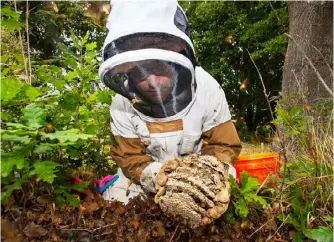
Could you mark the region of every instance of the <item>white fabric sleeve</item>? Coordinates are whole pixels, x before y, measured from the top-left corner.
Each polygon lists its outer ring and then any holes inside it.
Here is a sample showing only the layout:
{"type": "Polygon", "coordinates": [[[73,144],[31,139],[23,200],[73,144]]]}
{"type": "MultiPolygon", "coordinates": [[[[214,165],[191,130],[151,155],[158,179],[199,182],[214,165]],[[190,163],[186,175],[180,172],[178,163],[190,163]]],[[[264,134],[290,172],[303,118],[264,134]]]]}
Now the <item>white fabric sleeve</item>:
{"type": "Polygon", "coordinates": [[[133,116],[133,111],[131,106],[132,105],[127,102],[129,101],[120,95],[118,93],[117,95],[113,97],[112,102],[110,109],[111,123],[111,129],[114,136],[121,136],[125,138],[138,138],[138,134],[136,133],[133,125],[131,119],[132,114],[133,116]]]}
{"type": "Polygon", "coordinates": [[[164,163],[158,162],[153,162],[147,166],[142,172],[142,174],[140,178],[140,183],[143,189],[143,190],[154,193],[156,192],[155,183],[156,185],[156,179],[157,175],[161,168],[163,164],[164,163]]]}
{"type": "Polygon", "coordinates": [[[231,120],[231,116],[225,94],[222,88],[214,78],[210,74],[206,73],[205,77],[207,80],[206,89],[206,101],[205,99],[206,107],[206,113],[202,131],[205,132],[221,124],[231,120]]]}

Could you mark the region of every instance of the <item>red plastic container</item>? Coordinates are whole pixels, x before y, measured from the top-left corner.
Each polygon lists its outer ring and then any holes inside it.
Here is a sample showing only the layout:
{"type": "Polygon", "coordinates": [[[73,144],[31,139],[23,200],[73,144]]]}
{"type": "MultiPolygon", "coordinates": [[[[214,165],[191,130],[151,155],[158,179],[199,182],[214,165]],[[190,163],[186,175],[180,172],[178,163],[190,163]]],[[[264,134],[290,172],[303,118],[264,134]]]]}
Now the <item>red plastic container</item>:
{"type": "Polygon", "coordinates": [[[241,178],[241,171],[247,171],[249,175],[257,178],[260,184],[270,175],[277,174],[275,175],[279,176],[279,169],[281,164],[279,158],[279,154],[274,152],[272,153],[257,153],[249,155],[245,155],[239,156],[238,160],[235,164],[237,178],[238,182],[241,178]]]}

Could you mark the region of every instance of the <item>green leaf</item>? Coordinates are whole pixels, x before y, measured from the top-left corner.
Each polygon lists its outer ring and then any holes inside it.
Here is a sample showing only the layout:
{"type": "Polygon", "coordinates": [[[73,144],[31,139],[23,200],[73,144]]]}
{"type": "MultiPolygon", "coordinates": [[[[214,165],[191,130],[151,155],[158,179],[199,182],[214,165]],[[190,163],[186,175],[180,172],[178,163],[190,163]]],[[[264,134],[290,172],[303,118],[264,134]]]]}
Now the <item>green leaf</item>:
{"type": "Polygon", "coordinates": [[[232,213],[228,212],[227,212],[223,214],[223,218],[225,222],[226,221],[228,224],[232,224],[232,225],[236,224],[236,220],[233,215],[232,213]]]}
{"type": "Polygon", "coordinates": [[[80,201],[77,196],[74,195],[67,192],[64,192],[64,195],[66,200],[69,204],[70,205],[74,207],[79,207],[80,203],[80,201]]]}
{"type": "Polygon", "coordinates": [[[13,127],[17,129],[31,130],[29,128],[29,127],[19,123],[6,123],[4,124],[8,127],[13,127]]]}
{"type": "Polygon", "coordinates": [[[237,214],[242,217],[247,217],[248,213],[249,212],[248,207],[244,199],[239,199],[236,204],[235,209],[236,214],[237,214]]]}
{"type": "Polygon", "coordinates": [[[5,102],[12,100],[20,91],[22,85],[18,80],[17,78],[11,77],[6,77],[8,78],[3,78],[1,81],[1,100],[5,102]]]}
{"type": "Polygon", "coordinates": [[[96,49],[97,45],[96,42],[91,42],[93,43],[86,44],[86,46],[85,46],[87,51],[91,51],[95,49],[96,49]]]}
{"type": "Polygon", "coordinates": [[[98,126],[96,125],[92,125],[94,124],[90,125],[87,125],[86,130],[87,134],[93,134],[91,135],[96,134],[97,130],[98,130],[98,126]]]}
{"type": "Polygon", "coordinates": [[[244,171],[242,171],[241,174],[240,184],[240,188],[244,188],[247,183],[249,175],[248,176],[248,172],[244,171]]]}
{"type": "Polygon", "coordinates": [[[22,186],[22,184],[28,181],[29,176],[30,175],[26,174],[24,176],[18,179],[14,182],[14,184],[7,186],[4,187],[4,192],[1,193],[1,203],[6,203],[7,198],[10,197],[10,196],[14,190],[20,190],[22,186]]]}
{"type": "Polygon", "coordinates": [[[19,136],[15,135],[3,134],[1,137],[2,140],[5,141],[19,142],[20,143],[26,144],[30,143],[31,139],[31,138],[28,137],[30,136],[19,136]]]}
{"type": "Polygon", "coordinates": [[[244,186],[241,190],[241,194],[242,192],[243,194],[254,190],[258,188],[260,184],[259,183],[257,179],[253,177],[249,177],[246,184],[244,186]]]}
{"type": "Polygon", "coordinates": [[[254,193],[247,193],[243,195],[245,196],[244,197],[246,201],[251,202],[257,202],[261,204],[261,205],[265,205],[267,204],[266,200],[259,196],[254,193]]]}
{"type": "Polygon", "coordinates": [[[23,12],[21,11],[17,11],[17,12],[13,9],[9,7],[3,7],[1,10],[1,14],[5,16],[13,17],[13,18],[17,19],[19,18],[21,13],[23,12]]]}
{"type": "Polygon", "coordinates": [[[98,91],[97,94],[97,99],[102,103],[104,103],[110,105],[112,101],[110,93],[107,91],[98,91]]]}
{"type": "Polygon", "coordinates": [[[73,89],[75,90],[69,91],[63,94],[59,102],[60,106],[65,109],[71,111],[75,111],[77,107],[79,104],[80,97],[77,89],[73,89]]]}
{"type": "Polygon", "coordinates": [[[294,242],[303,242],[303,236],[302,232],[298,231],[297,230],[294,236],[293,241],[294,242]]]}
{"type": "Polygon", "coordinates": [[[22,169],[24,166],[24,156],[13,153],[2,153],[1,156],[1,176],[6,177],[13,171],[15,165],[17,168],[18,169],[22,169]]]}
{"type": "Polygon", "coordinates": [[[24,90],[26,95],[29,99],[30,101],[34,101],[37,97],[42,95],[42,94],[39,89],[36,88],[31,86],[31,85],[26,84],[23,86],[23,90],[24,90]]]}
{"type": "Polygon", "coordinates": [[[284,214],[279,214],[278,217],[278,219],[286,224],[289,224],[293,226],[298,230],[302,229],[301,228],[301,226],[297,219],[292,216],[291,214],[286,215],[284,214]]]}
{"type": "Polygon", "coordinates": [[[36,174],[39,178],[51,184],[56,176],[55,172],[57,171],[56,168],[57,167],[61,165],[52,161],[36,161],[33,165],[34,169],[29,173],[32,175],[36,174]]]}
{"type": "Polygon", "coordinates": [[[8,30],[12,32],[16,30],[20,30],[23,26],[23,24],[17,20],[12,18],[13,19],[10,19],[2,20],[2,26],[6,27],[8,30]]]}
{"type": "Polygon", "coordinates": [[[52,84],[60,91],[63,89],[66,84],[65,80],[57,79],[51,79],[47,81],[52,84]]]}
{"type": "Polygon", "coordinates": [[[1,135],[7,134],[11,135],[15,135],[24,136],[24,135],[35,136],[38,134],[38,131],[27,131],[22,129],[18,129],[16,130],[1,130],[1,135]]]}
{"type": "Polygon", "coordinates": [[[316,229],[306,229],[304,232],[305,235],[309,238],[317,241],[318,242],[330,242],[334,241],[333,234],[333,230],[327,227],[321,226],[316,229]]]}
{"type": "Polygon", "coordinates": [[[80,130],[76,129],[69,129],[71,130],[61,131],[57,131],[54,133],[50,133],[45,135],[45,137],[50,139],[52,140],[56,139],[60,141],[59,142],[63,143],[67,141],[74,142],[78,140],[78,139],[82,139],[85,140],[93,136],[94,135],[91,135],[80,133],[80,130]]]}
{"type": "Polygon", "coordinates": [[[10,116],[9,112],[5,111],[1,111],[1,120],[4,121],[8,121],[10,118],[10,116]]]}
{"type": "MultiPolygon", "coordinates": [[[[1,77],[2,79],[5,78],[5,77],[7,74],[9,70],[9,68],[3,68],[0,74],[1,74],[1,77]]],[[[4,60],[3,55],[1,60],[3,64],[4,62],[5,64],[5,58],[4,60]]]]}
{"type": "MultiPolygon", "coordinates": [[[[96,55],[96,53],[94,52],[88,52],[84,55],[84,59],[88,64],[92,64],[92,65],[96,64],[96,59],[95,61],[96,55]]],[[[95,68],[94,66],[89,68],[91,69],[91,70],[95,68]]],[[[95,74],[93,73],[92,73],[90,74],[95,74]]]]}
{"type": "Polygon", "coordinates": [[[81,44],[77,37],[75,35],[72,29],[70,32],[70,36],[73,42],[75,47],[79,50],[81,49],[81,44]]]}
{"type": "Polygon", "coordinates": [[[39,107],[35,104],[31,104],[27,106],[22,110],[23,115],[22,119],[29,127],[37,129],[46,124],[46,118],[47,114],[45,110],[45,109],[39,107]]]}
{"type": "Polygon", "coordinates": [[[79,75],[78,74],[78,73],[75,69],[74,71],[70,71],[67,76],[67,80],[70,81],[79,75]]]}
{"type": "Polygon", "coordinates": [[[73,189],[80,192],[84,192],[87,187],[89,186],[89,182],[84,182],[86,181],[78,183],[77,183],[71,186],[71,189],[73,189]]]}
{"type": "Polygon", "coordinates": [[[52,151],[56,149],[59,145],[57,144],[43,144],[36,146],[34,150],[34,153],[41,154],[47,153],[52,151]]]}
{"type": "Polygon", "coordinates": [[[89,38],[90,34],[90,33],[88,30],[81,43],[81,45],[83,45],[84,46],[87,42],[89,38]]]}

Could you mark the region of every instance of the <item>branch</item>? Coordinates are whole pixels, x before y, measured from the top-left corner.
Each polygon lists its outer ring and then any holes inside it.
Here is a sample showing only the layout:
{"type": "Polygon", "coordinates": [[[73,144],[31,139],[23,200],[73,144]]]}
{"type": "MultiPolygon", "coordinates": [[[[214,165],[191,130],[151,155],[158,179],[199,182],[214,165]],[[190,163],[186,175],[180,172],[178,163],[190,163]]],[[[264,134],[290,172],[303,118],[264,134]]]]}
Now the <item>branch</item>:
{"type": "MultiPolygon", "coordinates": [[[[27,61],[25,57],[25,54],[23,42],[21,31],[18,32],[19,36],[19,40],[22,51],[23,60],[24,64],[26,77],[28,78],[28,74],[27,61]]],[[[17,12],[16,0],[14,0],[14,4],[15,12],[17,12]]]]}
{"type": "MultiPolygon", "coordinates": [[[[274,117],[274,116],[270,103],[269,96],[266,91],[266,88],[261,74],[250,53],[247,48],[246,50],[258,73],[259,77],[263,87],[263,92],[267,102],[270,112],[272,120],[276,119],[274,117]]],[[[288,161],[286,153],[284,138],[280,133],[279,129],[277,132],[277,134],[279,138],[279,144],[280,144],[283,151],[284,165],[284,175],[286,172],[286,164],[288,161]]],[[[283,180],[280,189],[282,191],[285,181],[285,176],[283,176],[283,180]]]]}
{"type": "Polygon", "coordinates": [[[26,24],[25,26],[27,38],[27,49],[28,59],[29,73],[28,78],[30,86],[32,82],[31,81],[32,70],[31,69],[30,52],[29,35],[28,21],[29,17],[29,2],[30,1],[26,0],[26,18],[25,20],[26,24]]]}
{"type": "Polygon", "coordinates": [[[307,60],[310,65],[314,71],[315,71],[316,75],[326,90],[333,96],[334,96],[334,95],[333,91],[329,88],[324,80],[321,76],[320,74],[309,58],[301,47],[294,39],[291,35],[285,33],[285,35],[289,37],[296,45],[297,47],[301,52],[307,60]]]}

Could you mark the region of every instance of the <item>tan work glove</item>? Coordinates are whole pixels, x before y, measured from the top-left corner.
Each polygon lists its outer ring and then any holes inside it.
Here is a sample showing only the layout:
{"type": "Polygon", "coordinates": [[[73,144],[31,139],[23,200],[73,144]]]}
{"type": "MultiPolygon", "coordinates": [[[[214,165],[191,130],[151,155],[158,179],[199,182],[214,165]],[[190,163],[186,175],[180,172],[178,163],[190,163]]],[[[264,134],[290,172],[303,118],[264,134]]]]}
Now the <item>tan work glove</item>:
{"type": "Polygon", "coordinates": [[[207,155],[190,155],[183,158],[179,158],[165,162],[157,176],[157,181],[156,185],[157,193],[155,197],[155,202],[159,204],[162,210],[168,215],[180,222],[193,228],[210,223],[221,216],[227,210],[230,198],[230,186],[228,180],[228,175],[229,165],[217,160],[215,157],[207,155]]]}

